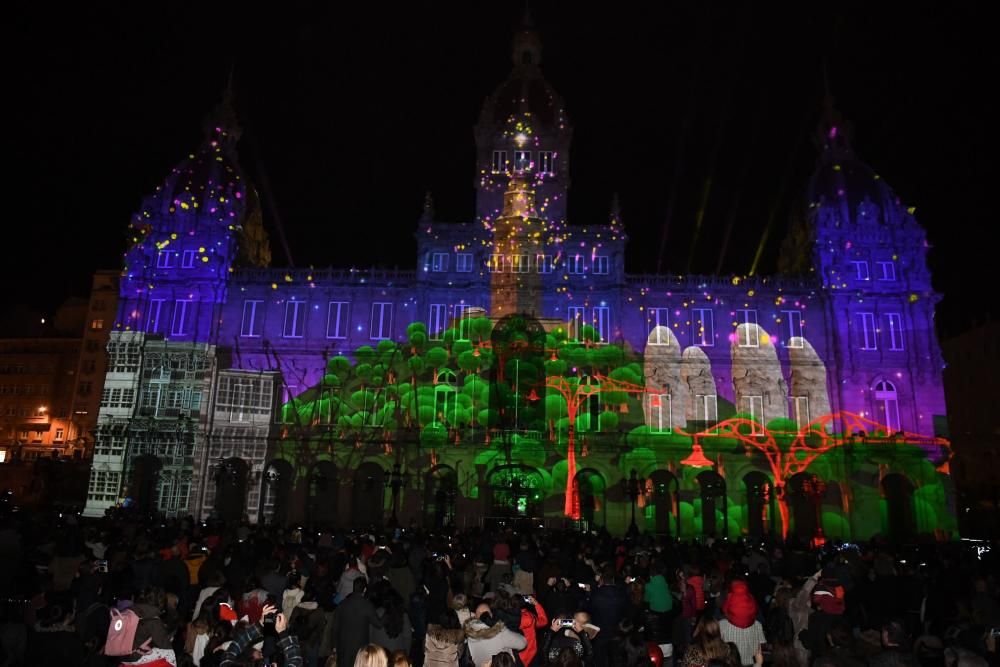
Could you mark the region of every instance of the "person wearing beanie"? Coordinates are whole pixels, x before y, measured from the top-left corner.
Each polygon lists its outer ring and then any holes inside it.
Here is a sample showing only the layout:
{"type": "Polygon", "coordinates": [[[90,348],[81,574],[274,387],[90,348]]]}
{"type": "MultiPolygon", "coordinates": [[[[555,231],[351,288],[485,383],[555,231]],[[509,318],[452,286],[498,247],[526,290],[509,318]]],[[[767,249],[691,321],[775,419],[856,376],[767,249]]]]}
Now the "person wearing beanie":
{"type": "Polygon", "coordinates": [[[741,664],[747,667],[754,664],[755,658],[761,651],[761,646],[766,640],[761,623],[756,620],[757,606],[746,582],[741,580],[733,580],[722,608],[725,617],[719,624],[721,637],[724,642],[735,644],[739,653],[741,664]]]}

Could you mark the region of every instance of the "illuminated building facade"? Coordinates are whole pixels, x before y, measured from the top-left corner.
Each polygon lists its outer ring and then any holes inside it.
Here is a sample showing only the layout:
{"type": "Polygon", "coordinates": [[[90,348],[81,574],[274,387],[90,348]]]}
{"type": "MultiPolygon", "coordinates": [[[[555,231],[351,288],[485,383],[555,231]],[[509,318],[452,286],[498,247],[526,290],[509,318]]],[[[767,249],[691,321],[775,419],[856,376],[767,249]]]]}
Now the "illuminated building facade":
{"type": "Polygon", "coordinates": [[[132,399],[102,409],[87,512],[96,514],[126,495],[148,509],[266,521],[365,526],[393,518],[436,525],[521,516],[623,531],[635,514],[637,527],[681,536],[779,533],[809,538],[954,531],[954,511],[943,431],[942,361],[932,322],[937,296],[927,270],[925,233],[885,182],[853,153],[849,126],[828,108],[818,130],[819,156],[809,190],[811,269],[796,277],[647,275],[625,272],[626,227],[614,202],[605,225],[574,225],[566,219],[572,129],[562,100],[541,74],[541,40],[528,26],[514,36],[512,73],[486,101],[475,129],[477,205],[472,222],[437,221],[429,196],[417,225],[418,262],[412,271],[269,269],[270,254],[255,192],[244,180],[236,155],[239,127],[226,102],[210,119],[202,147],[177,166],[132,219],[106,381],[132,399]]]}

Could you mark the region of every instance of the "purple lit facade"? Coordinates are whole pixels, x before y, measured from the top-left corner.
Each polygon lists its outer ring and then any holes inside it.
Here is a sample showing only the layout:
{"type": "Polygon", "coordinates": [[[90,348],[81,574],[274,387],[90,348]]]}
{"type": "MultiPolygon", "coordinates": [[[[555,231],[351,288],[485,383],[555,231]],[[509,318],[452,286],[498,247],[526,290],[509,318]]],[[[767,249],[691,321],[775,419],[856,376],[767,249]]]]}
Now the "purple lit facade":
{"type": "MultiPolygon", "coordinates": [[[[527,28],[515,37],[513,72],[486,101],[475,130],[477,207],[472,222],[437,221],[429,197],[416,227],[418,252],[415,271],[268,269],[269,253],[255,193],[243,177],[236,155],[239,128],[226,104],[213,116],[200,149],[179,164],[133,218],[112,345],[139,355],[116,373],[113,350],[107,386],[131,386],[136,403],[101,410],[107,439],[118,429],[122,444],[96,460],[88,512],[102,511],[130,482],[136,455],[153,454],[163,461],[159,506],[166,511],[204,513],[218,510],[206,488],[208,476],[225,474],[224,460],[243,456],[249,473],[248,516],[263,519],[262,479],[278,433],[276,407],[321,381],[328,358],[386,339],[402,342],[410,322],[424,322],[431,337],[471,313],[491,311],[495,273],[534,273],[541,287],[539,319],[564,323],[572,336],[582,322],[593,325],[603,343],[624,344],[641,353],[661,344],[700,349],[710,367],[713,403],[674,408],[689,421],[710,421],[739,413],[788,418],[802,425],[825,413],[851,412],[884,425],[889,433],[904,431],[925,436],[944,435],[943,362],[934,329],[935,294],[928,271],[926,234],[886,182],[852,152],[849,126],[828,109],[819,126],[820,153],[808,194],[812,269],[799,276],[759,277],[630,274],[625,268],[626,227],[614,203],[605,225],[580,226],[565,219],[572,131],[562,100],[540,74],[541,46],[536,33],[527,28]],[[533,251],[515,255],[498,252],[494,243],[512,173],[530,175],[529,204],[542,222],[533,251]],[[249,419],[234,420],[220,392],[226,375],[265,378],[249,419]],[[158,345],[166,356],[177,353],[201,359],[184,369],[183,388],[172,388],[172,378],[154,391],[145,358],[158,345]],[[780,368],[754,379],[742,354],[767,346],[774,348],[780,368]],[[135,433],[171,429],[169,457],[135,433]]],[[[387,233],[409,233],[398,222],[384,221],[387,233]]]]}

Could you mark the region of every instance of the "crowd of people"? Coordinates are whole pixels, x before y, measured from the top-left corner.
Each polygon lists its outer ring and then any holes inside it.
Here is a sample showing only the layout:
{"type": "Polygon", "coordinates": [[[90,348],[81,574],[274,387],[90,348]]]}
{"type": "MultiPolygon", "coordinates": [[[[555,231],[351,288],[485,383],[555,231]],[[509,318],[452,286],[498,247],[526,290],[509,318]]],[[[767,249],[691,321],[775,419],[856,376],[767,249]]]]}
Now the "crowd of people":
{"type": "Polygon", "coordinates": [[[98,520],[22,514],[6,517],[0,527],[0,667],[66,665],[236,666],[445,667],[876,667],[997,665],[997,633],[1000,623],[997,551],[961,543],[900,546],[888,543],[826,544],[819,548],[767,540],[679,542],[666,536],[613,537],[607,533],[508,529],[425,531],[416,528],[335,532],[117,515],[98,520]]]}

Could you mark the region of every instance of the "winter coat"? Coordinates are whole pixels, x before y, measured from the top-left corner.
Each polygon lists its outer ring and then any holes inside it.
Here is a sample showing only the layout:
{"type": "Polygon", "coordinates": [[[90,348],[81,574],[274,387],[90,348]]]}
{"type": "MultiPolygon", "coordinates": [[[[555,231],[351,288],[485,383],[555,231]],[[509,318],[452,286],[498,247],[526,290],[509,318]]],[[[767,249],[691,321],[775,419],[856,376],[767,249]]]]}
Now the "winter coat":
{"type": "Polygon", "coordinates": [[[412,627],[408,615],[404,612],[402,616],[402,624],[399,632],[395,637],[390,637],[385,626],[384,615],[380,613],[379,617],[382,621],[382,626],[377,628],[373,626],[370,631],[370,641],[386,649],[391,654],[399,649],[409,655],[412,642],[412,627]]]}
{"type": "MultiPolygon", "coordinates": [[[[226,649],[220,662],[220,667],[237,667],[243,663],[240,659],[247,647],[261,641],[263,637],[262,629],[259,624],[254,624],[237,633],[226,649]]],[[[303,659],[297,637],[287,631],[278,634],[278,647],[284,658],[283,664],[287,667],[302,667],[303,659]]]]}
{"type": "Polygon", "coordinates": [[[610,640],[614,631],[625,617],[628,609],[628,596],[622,587],[615,585],[601,585],[593,594],[584,608],[591,614],[591,622],[598,627],[610,629],[608,633],[602,637],[598,636],[597,643],[610,640]]]}
{"type": "Polygon", "coordinates": [[[569,628],[562,628],[557,632],[547,632],[541,647],[540,653],[542,661],[552,664],[556,663],[559,655],[564,648],[571,648],[584,666],[592,665],[593,661],[593,649],[589,635],[585,632],[578,635],[569,628]]]}
{"type": "Polygon", "coordinates": [[[360,593],[351,593],[338,607],[334,616],[334,635],[339,664],[348,665],[353,665],[357,652],[370,642],[370,627],[381,627],[382,623],[378,617],[374,605],[360,593]]]}
{"type": "Polygon", "coordinates": [[[327,621],[325,613],[316,602],[300,602],[293,610],[288,619],[288,628],[290,632],[298,637],[302,649],[313,649],[318,650],[327,621]]]}
{"type": "Polygon", "coordinates": [[[492,625],[488,625],[481,620],[473,618],[465,623],[464,628],[473,664],[478,666],[490,661],[494,655],[503,652],[511,653],[518,652],[527,647],[527,641],[523,635],[513,632],[506,627],[503,622],[496,622],[492,625]]]}
{"type": "Polygon", "coordinates": [[[137,648],[150,639],[150,648],[168,649],[172,648],[172,637],[160,616],[160,611],[157,607],[146,604],[138,603],[133,605],[132,609],[140,619],[136,630],[134,648],[137,648]]]}
{"type": "Polygon", "coordinates": [[[519,628],[527,643],[526,647],[519,653],[520,660],[522,665],[530,665],[532,661],[537,653],[538,646],[537,637],[537,631],[546,627],[549,622],[545,611],[540,604],[536,601],[534,605],[535,612],[534,614],[523,608],[520,613],[520,621],[519,628]]]}
{"type": "Polygon", "coordinates": [[[687,578],[682,605],[682,614],[684,618],[691,619],[695,619],[705,608],[704,578],[700,576],[692,576],[687,578]]]}
{"type": "Polygon", "coordinates": [[[424,667],[457,667],[462,652],[465,635],[462,629],[443,629],[439,625],[429,624],[427,630],[424,647],[424,667]]]}

